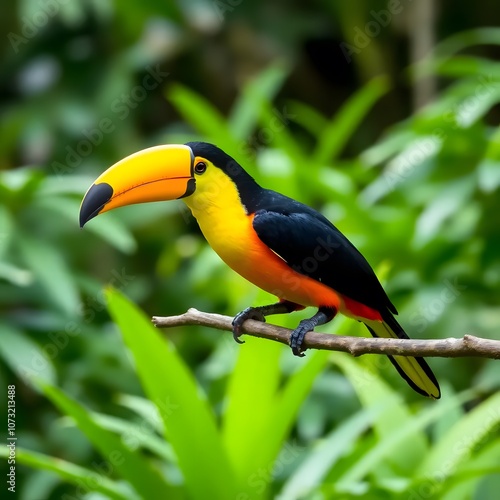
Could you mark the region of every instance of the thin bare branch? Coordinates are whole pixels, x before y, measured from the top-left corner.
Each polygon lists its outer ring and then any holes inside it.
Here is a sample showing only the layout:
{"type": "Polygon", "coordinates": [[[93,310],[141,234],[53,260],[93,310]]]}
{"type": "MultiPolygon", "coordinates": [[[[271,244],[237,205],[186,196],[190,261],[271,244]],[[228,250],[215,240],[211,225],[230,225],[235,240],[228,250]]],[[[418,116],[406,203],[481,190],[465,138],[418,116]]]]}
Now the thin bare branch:
{"type": "MultiPolygon", "coordinates": [[[[496,359],[500,359],[500,341],[481,338],[470,335],[465,335],[461,338],[434,339],[430,340],[408,339],[362,338],[309,332],[306,336],[303,346],[308,349],[318,349],[347,352],[354,356],[365,354],[377,354],[407,356],[436,357],[480,357],[496,359]]],[[[220,330],[232,331],[232,317],[202,312],[192,308],[180,316],[160,317],[152,317],[152,323],[159,328],[167,328],[188,325],[206,326],[220,330]]],[[[288,345],[291,330],[266,323],[248,319],[243,326],[243,330],[246,334],[265,339],[272,340],[288,345]]]]}

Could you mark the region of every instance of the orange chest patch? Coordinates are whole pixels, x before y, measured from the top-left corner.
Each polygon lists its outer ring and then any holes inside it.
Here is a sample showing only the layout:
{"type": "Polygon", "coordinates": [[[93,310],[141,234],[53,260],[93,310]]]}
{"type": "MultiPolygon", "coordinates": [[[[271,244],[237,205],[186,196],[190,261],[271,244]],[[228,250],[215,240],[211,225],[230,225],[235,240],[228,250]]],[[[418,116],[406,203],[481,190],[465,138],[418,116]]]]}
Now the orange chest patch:
{"type": "Polygon", "coordinates": [[[200,224],[203,233],[209,243],[227,265],[239,274],[262,289],[280,298],[305,306],[328,306],[340,309],[341,301],[335,291],[321,283],[295,271],[280,257],[261,241],[252,227],[253,214],[249,216],[245,214],[245,216],[217,222],[215,220],[210,224],[204,225],[200,224]]]}

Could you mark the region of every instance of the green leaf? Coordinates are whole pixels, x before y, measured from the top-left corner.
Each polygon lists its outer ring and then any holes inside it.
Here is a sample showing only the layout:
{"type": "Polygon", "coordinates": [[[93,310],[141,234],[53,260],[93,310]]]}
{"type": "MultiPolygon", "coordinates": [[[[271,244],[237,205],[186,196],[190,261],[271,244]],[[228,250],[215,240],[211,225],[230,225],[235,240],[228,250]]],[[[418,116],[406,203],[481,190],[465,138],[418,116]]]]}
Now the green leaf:
{"type": "Polygon", "coordinates": [[[78,427],[82,431],[104,458],[103,467],[111,472],[115,471],[130,483],[142,498],[154,498],[158,496],[172,498],[176,498],[176,491],[164,479],[160,474],[142,454],[133,452],[124,445],[120,437],[104,428],[96,422],[91,413],[56,387],[38,380],[36,384],[60,411],[74,419],[78,427]]]}
{"type": "Polygon", "coordinates": [[[14,221],[8,209],[4,205],[0,205],[0,258],[2,258],[9,246],[12,240],[13,232],[15,228],[14,221]]]}
{"type": "Polygon", "coordinates": [[[91,224],[87,224],[84,229],[90,231],[115,248],[124,253],[131,254],[137,250],[137,243],[132,233],[122,221],[113,214],[109,214],[109,216],[95,219],[91,224]]]}
{"type": "MultiPolygon", "coordinates": [[[[67,461],[54,457],[49,456],[33,451],[17,447],[16,450],[16,462],[37,469],[44,470],[53,472],[65,481],[73,484],[86,493],[90,491],[101,493],[107,497],[116,500],[135,500],[140,498],[130,489],[110,479],[104,474],[93,471],[67,461]]],[[[4,445],[0,450],[0,456],[7,458],[9,451],[4,445]]]]}
{"type": "MultiPolygon", "coordinates": [[[[279,459],[279,454],[294,423],[300,407],[309,393],[313,383],[319,373],[324,369],[330,353],[326,351],[316,351],[308,354],[301,367],[291,376],[282,390],[276,395],[272,408],[260,430],[259,436],[255,436],[253,447],[253,454],[247,454],[246,464],[241,463],[241,466],[246,465],[245,474],[241,476],[239,485],[242,494],[249,498],[266,498],[267,488],[271,483],[262,480],[262,471],[268,471],[273,464],[279,459]]],[[[248,395],[252,400],[259,397],[258,394],[248,395]]],[[[244,425],[239,432],[246,433],[244,425]]],[[[247,415],[245,422],[250,422],[247,415]]],[[[294,449],[292,444],[291,449],[293,455],[294,449]]],[[[252,419],[255,414],[252,409],[252,419]]]]}
{"type": "Polygon", "coordinates": [[[270,103],[264,102],[261,107],[260,126],[263,132],[265,131],[266,145],[275,147],[285,152],[288,156],[298,167],[296,172],[299,177],[302,174],[308,174],[307,170],[303,168],[306,163],[306,157],[301,147],[298,143],[296,139],[289,130],[290,124],[294,117],[288,113],[286,106],[281,110],[272,107],[270,103]]]}
{"type": "Polygon", "coordinates": [[[417,221],[414,239],[414,243],[417,248],[423,246],[428,242],[435,237],[449,217],[456,213],[463,207],[467,205],[474,192],[474,182],[473,182],[472,174],[447,183],[440,192],[438,197],[431,201],[419,217],[417,221]]]}
{"type": "Polygon", "coordinates": [[[244,144],[241,140],[237,140],[232,134],[228,125],[223,116],[205,99],[198,94],[181,85],[178,84],[170,86],[167,97],[179,111],[187,122],[189,123],[209,141],[215,144],[227,153],[235,158],[241,155],[244,144]]]}
{"type": "Polygon", "coordinates": [[[394,130],[389,134],[385,136],[379,141],[365,150],[361,155],[361,160],[369,166],[373,166],[384,163],[390,158],[399,152],[404,150],[408,144],[415,140],[416,136],[414,132],[405,128],[400,130],[394,130]]]}
{"type": "Polygon", "coordinates": [[[92,184],[95,179],[95,176],[77,175],[56,175],[46,176],[36,193],[36,199],[41,199],[51,197],[59,197],[62,195],[76,195],[79,197],[83,197],[88,187],[92,184]]]}
{"type": "Polygon", "coordinates": [[[354,131],[377,100],[389,90],[389,80],[385,77],[377,77],[372,80],[364,87],[352,96],[342,107],[324,129],[319,138],[313,157],[314,162],[321,164],[325,164],[330,162],[339,155],[354,131]]]}
{"type": "Polygon", "coordinates": [[[484,159],[477,167],[478,183],[479,187],[483,192],[487,193],[491,193],[495,191],[500,185],[500,161],[493,161],[488,159],[484,159]]]}
{"type": "Polygon", "coordinates": [[[274,64],[263,71],[256,77],[247,83],[238,97],[233,107],[231,115],[228,119],[229,127],[234,137],[240,140],[246,140],[253,131],[258,121],[261,107],[264,102],[271,102],[279,89],[288,73],[287,67],[283,65],[274,64]]]}
{"type": "Polygon", "coordinates": [[[79,295],[70,270],[66,263],[65,257],[61,254],[59,249],[39,239],[35,239],[30,236],[23,234],[18,234],[17,243],[20,253],[27,265],[32,271],[36,279],[44,289],[57,307],[69,316],[75,315],[79,309],[79,295]]]}
{"type": "Polygon", "coordinates": [[[41,347],[41,346],[20,330],[16,329],[5,323],[0,322],[0,329],[2,337],[0,344],[0,354],[3,358],[5,362],[11,369],[15,373],[22,379],[29,383],[33,376],[39,377],[47,382],[54,383],[56,380],[56,372],[52,361],[58,353],[54,344],[52,344],[56,352],[50,354],[51,358],[41,347]]]}
{"type": "Polygon", "coordinates": [[[159,433],[163,434],[164,432],[163,424],[158,409],[153,402],[148,399],[142,397],[125,394],[120,394],[117,398],[117,403],[127,408],[135,413],[145,421],[147,422],[150,427],[159,433]]]}
{"type": "MultiPolygon", "coordinates": [[[[125,253],[130,254],[134,252],[137,248],[137,244],[131,232],[120,219],[113,214],[107,214],[106,217],[100,217],[93,220],[91,224],[87,224],[84,229],[85,232],[89,231],[95,234],[115,248],[125,253]]],[[[54,197],[37,198],[35,207],[55,213],[60,218],[64,218],[76,227],[78,227],[78,216],[80,205],[80,201],[62,196],[52,196],[54,197]]]]}
{"type": "Polygon", "coordinates": [[[435,72],[439,75],[443,75],[453,77],[472,77],[481,78],[482,83],[488,80],[483,76],[487,74],[491,84],[495,84],[500,76],[500,64],[487,59],[472,56],[460,55],[447,60],[442,61],[436,64],[435,72]]]}
{"type": "Polygon", "coordinates": [[[371,472],[375,472],[378,467],[389,457],[394,456],[401,449],[410,442],[411,438],[426,427],[437,420],[443,415],[475,396],[471,390],[461,395],[453,397],[447,400],[443,400],[413,416],[404,423],[399,424],[396,426],[388,426],[391,432],[386,436],[375,444],[375,446],[366,453],[347,471],[337,481],[337,487],[348,489],[350,485],[359,482],[371,472]]]}
{"type": "MultiPolygon", "coordinates": [[[[441,486],[444,493],[441,498],[444,500],[454,500],[458,495],[458,490],[464,498],[472,498],[473,494],[479,483],[483,481],[487,475],[495,475],[496,479],[500,477],[500,439],[497,439],[483,448],[480,452],[473,456],[462,464],[456,473],[447,477],[446,482],[438,481],[441,486]]],[[[484,498],[493,498],[497,495],[488,496],[485,494],[484,498]]],[[[483,498],[483,497],[477,494],[476,498],[483,498]]],[[[433,490],[437,493],[437,489],[433,490]]]]}
{"type": "MultiPolygon", "coordinates": [[[[500,45],[500,29],[497,27],[486,27],[482,28],[476,28],[469,30],[461,31],[454,35],[447,38],[435,46],[432,52],[427,56],[409,69],[419,76],[424,76],[430,73],[436,72],[436,69],[441,67],[451,59],[463,60],[467,57],[457,57],[456,54],[466,48],[483,44],[500,45]]],[[[481,74],[490,74],[487,70],[481,74]]],[[[468,65],[464,64],[467,70],[468,65]]]]}
{"type": "Polygon", "coordinates": [[[487,150],[483,159],[479,164],[477,168],[478,180],[479,187],[486,193],[490,193],[496,190],[500,184],[500,127],[497,127],[488,142],[487,150]]]}
{"type": "Polygon", "coordinates": [[[45,178],[41,170],[30,167],[24,167],[0,172],[0,182],[13,196],[16,200],[30,201],[37,191],[45,178]]]}
{"type": "Polygon", "coordinates": [[[157,406],[163,419],[166,434],[173,447],[178,459],[179,466],[184,476],[186,486],[192,498],[197,499],[215,498],[223,500],[236,498],[234,474],[225,451],[212,414],[205,399],[201,395],[195,380],[168,340],[164,338],[137,307],[116,290],[109,289],[107,293],[108,305],[111,316],[119,327],[126,343],[134,356],[137,372],[147,395],[157,406]]]}
{"type": "Polygon", "coordinates": [[[447,38],[435,47],[434,51],[435,55],[442,58],[449,57],[464,49],[472,46],[485,44],[500,45],[500,29],[497,27],[482,27],[463,31],[447,38]]]}
{"type": "Polygon", "coordinates": [[[256,442],[261,442],[263,447],[267,446],[262,441],[262,434],[274,406],[280,377],[279,359],[285,347],[280,344],[246,336],[244,345],[240,347],[237,362],[229,381],[226,394],[227,406],[224,416],[223,436],[224,444],[234,468],[239,482],[244,483],[248,476],[248,472],[254,460],[256,442]],[[248,415],[252,415],[251,425],[243,425],[247,420],[248,415]]]}
{"type": "Polygon", "coordinates": [[[29,271],[25,269],[20,268],[9,263],[0,261],[0,279],[5,280],[18,287],[26,287],[30,285],[34,282],[34,278],[33,274],[29,271]]]}
{"type": "Polygon", "coordinates": [[[500,405],[500,393],[496,393],[476,407],[455,424],[443,438],[432,448],[416,471],[416,477],[439,477],[441,478],[452,475],[458,466],[466,462],[475,446],[492,432],[500,422],[500,413],[498,409],[500,405]],[[444,470],[443,464],[447,464],[444,470]]]}
{"type": "MultiPolygon", "coordinates": [[[[260,440],[259,453],[254,455],[254,464],[248,467],[248,477],[259,472],[263,468],[267,468],[275,461],[284,442],[294,424],[298,411],[309,393],[316,378],[326,366],[331,355],[329,351],[311,351],[300,363],[299,367],[289,378],[277,396],[273,411],[269,415],[267,425],[263,430],[260,440]]],[[[336,331],[340,334],[346,334],[354,324],[343,318],[335,321],[336,331]]]]}
{"type": "Polygon", "coordinates": [[[383,406],[360,410],[323,438],[308,454],[306,458],[285,484],[279,496],[291,500],[303,498],[321,485],[328,473],[341,457],[351,450],[359,437],[365,432],[377,414],[383,410],[383,406]]]}
{"type": "Polygon", "coordinates": [[[157,435],[150,431],[150,426],[127,421],[120,418],[98,413],[92,413],[92,419],[103,428],[121,435],[125,439],[125,443],[132,449],[144,448],[154,453],[168,462],[175,462],[176,458],[172,450],[171,446],[157,435]]]}
{"type": "MultiPolygon", "coordinates": [[[[366,408],[372,407],[384,402],[386,410],[379,415],[374,422],[374,430],[380,442],[393,437],[395,425],[399,428],[408,426],[413,418],[408,408],[403,402],[402,397],[377,375],[375,371],[370,370],[363,364],[363,360],[354,360],[348,355],[338,352],[331,360],[339,366],[352,384],[362,404],[366,408]]],[[[401,439],[400,446],[388,459],[391,464],[407,472],[412,471],[425,455],[428,446],[425,434],[419,429],[415,429],[401,439]]]]}
{"type": "Polygon", "coordinates": [[[485,154],[485,158],[496,162],[500,162],[500,127],[497,127],[489,139],[488,144],[487,150],[485,154]]]}
{"type": "Polygon", "coordinates": [[[313,107],[299,101],[292,100],[289,104],[289,110],[292,115],[294,115],[294,122],[300,125],[314,137],[319,137],[327,126],[329,121],[318,111],[313,107]]]}

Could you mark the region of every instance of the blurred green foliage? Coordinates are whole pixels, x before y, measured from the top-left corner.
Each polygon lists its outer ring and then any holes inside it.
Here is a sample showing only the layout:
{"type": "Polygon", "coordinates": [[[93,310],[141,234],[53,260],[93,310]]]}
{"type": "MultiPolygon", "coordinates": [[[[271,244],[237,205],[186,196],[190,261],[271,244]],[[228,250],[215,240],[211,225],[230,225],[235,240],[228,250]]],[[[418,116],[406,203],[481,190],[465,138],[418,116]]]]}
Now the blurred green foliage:
{"type": "MultiPolygon", "coordinates": [[[[180,313],[190,307],[232,315],[249,305],[265,304],[271,299],[228,269],[207,246],[184,205],[172,202],[129,207],[101,216],[80,231],[77,222],[80,199],[97,174],[126,155],[149,145],[200,139],[215,143],[235,157],[261,183],[320,209],[355,243],[377,269],[411,337],[441,338],[469,333],[497,339],[500,323],[497,301],[500,291],[499,229],[500,135],[497,106],[500,99],[499,29],[474,27],[490,21],[485,2],[465,2],[436,27],[441,41],[427,57],[409,66],[398,47],[411,42],[397,30],[412,14],[407,6],[362,47],[356,44],[356,33],[388,6],[383,2],[353,2],[348,10],[339,2],[319,2],[308,5],[255,2],[67,2],[26,0],[4,11],[2,27],[0,170],[0,378],[3,387],[16,384],[17,475],[19,498],[158,498],[267,498],[398,498],[496,499],[500,478],[499,400],[500,368],[497,361],[470,359],[431,359],[443,388],[444,398],[435,404],[412,393],[383,357],[352,359],[337,353],[311,352],[301,361],[280,345],[252,339],[238,347],[227,334],[192,327],[173,330],[165,343],[144,317],[180,313]],[[412,112],[410,95],[430,78],[438,88],[428,105],[412,112]],[[343,40],[358,48],[349,65],[341,48],[343,40]],[[103,293],[104,284],[122,292],[146,312],[146,316],[117,292],[103,293]]],[[[322,330],[353,335],[366,334],[357,323],[339,318],[322,330]]],[[[303,313],[275,321],[293,328],[303,313]]]]}

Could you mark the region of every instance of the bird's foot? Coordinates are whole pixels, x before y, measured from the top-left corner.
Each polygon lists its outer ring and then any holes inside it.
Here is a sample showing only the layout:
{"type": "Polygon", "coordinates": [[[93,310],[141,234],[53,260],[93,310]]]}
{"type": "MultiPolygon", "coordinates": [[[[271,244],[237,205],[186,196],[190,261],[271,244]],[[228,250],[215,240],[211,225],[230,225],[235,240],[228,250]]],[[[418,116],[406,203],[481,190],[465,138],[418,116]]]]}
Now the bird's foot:
{"type": "Polygon", "coordinates": [[[259,321],[265,322],[265,317],[262,311],[259,308],[249,307],[244,310],[236,315],[233,320],[232,324],[233,328],[232,330],[234,339],[237,343],[241,344],[245,343],[239,338],[243,333],[242,328],[243,324],[247,319],[251,319],[259,321]]]}
{"type": "Polygon", "coordinates": [[[315,327],[326,323],[330,321],[335,317],[337,310],[331,307],[321,307],[315,315],[311,318],[302,320],[290,336],[289,344],[292,349],[293,354],[300,357],[304,356],[302,348],[302,345],[307,332],[313,331],[315,327]]]}
{"type": "Polygon", "coordinates": [[[289,344],[291,348],[294,355],[300,357],[304,357],[302,346],[305,336],[308,332],[313,330],[317,323],[311,319],[306,319],[301,321],[296,329],[290,334],[289,344]]]}

